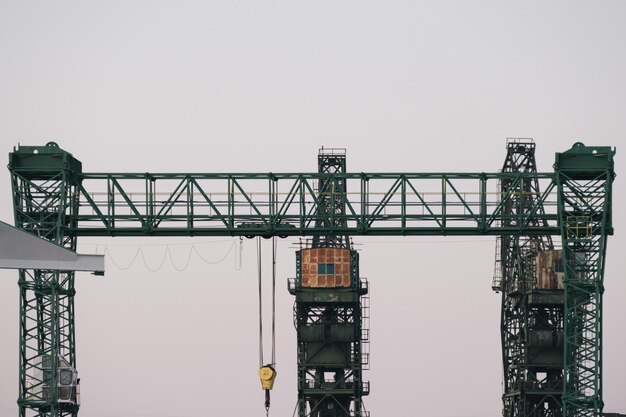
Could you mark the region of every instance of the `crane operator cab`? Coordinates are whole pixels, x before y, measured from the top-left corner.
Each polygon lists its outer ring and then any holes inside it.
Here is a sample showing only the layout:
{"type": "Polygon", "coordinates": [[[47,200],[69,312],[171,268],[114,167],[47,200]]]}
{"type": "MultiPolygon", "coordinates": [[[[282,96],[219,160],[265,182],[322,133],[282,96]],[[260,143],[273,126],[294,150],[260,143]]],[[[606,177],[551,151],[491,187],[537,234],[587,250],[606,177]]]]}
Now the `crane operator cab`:
{"type": "Polygon", "coordinates": [[[56,386],[56,395],[58,404],[63,408],[70,409],[76,408],[80,406],[80,390],[78,374],[76,369],[70,365],[69,361],[58,355],[56,379],[52,376],[53,368],[52,357],[49,355],[41,355],[35,359],[34,366],[31,370],[30,374],[26,376],[26,385],[27,397],[31,400],[53,400],[55,395],[54,383],[56,386]]]}

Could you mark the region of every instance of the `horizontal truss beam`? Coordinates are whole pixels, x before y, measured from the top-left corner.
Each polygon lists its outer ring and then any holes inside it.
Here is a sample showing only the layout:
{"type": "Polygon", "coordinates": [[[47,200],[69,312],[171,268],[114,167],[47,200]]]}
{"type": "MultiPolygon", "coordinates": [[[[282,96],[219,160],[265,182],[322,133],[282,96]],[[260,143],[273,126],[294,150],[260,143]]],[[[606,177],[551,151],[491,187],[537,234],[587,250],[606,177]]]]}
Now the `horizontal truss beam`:
{"type": "Polygon", "coordinates": [[[80,201],[78,212],[72,215],[77,222],[64,231],[71,236],[245,236],[394,235],[559,235],[555,173],[359,173],[333,174],[263,173],[219,174],[83,173],[77,186],[80,201]],[[498,183],[504,180],[516,184],[528,181],[539,181],[542,191],[526,196],[499,192],[498,183]],[[324,193],[346,205],[345,216],[320,210],[324,193]],[[321,179],[330,184],[336,177],[345,180],[347,192],[316,189],[321,179]],[[504,208],[512,203],[527,207],[512,217],[504,208]],[[528,200],[534,205],[528,210],[528,200]]]}

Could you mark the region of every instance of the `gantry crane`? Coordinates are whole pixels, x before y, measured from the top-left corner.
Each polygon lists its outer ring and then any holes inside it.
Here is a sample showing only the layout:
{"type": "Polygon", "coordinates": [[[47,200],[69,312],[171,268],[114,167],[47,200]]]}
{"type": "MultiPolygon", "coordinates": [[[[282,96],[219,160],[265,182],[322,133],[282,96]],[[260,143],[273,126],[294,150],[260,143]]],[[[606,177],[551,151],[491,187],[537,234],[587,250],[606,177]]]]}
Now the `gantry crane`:
{"type": "MultiPolygon", "coordinates": [[[[298,334],[298,408],[300,416],[337,417],[367,415],[361,400],[370,390],[362,375],[366,360],[367,329],[364,324],[368,285],[359,278],[357,253],[350,248],[350,236],[463,235],[498,235],[497,279],[492,287],[502,292],[502,330],[505,390],[502,402],[505,416],[599,416],[602,410],[601,316],[606,240],[613,232],[611,220],[611,188],[614,177],[613,149],[576,144],[569,150],[556,154],[554,172],[538,173],[534,165],[534,146],[524,140],[507,144],[507,162],[500,173],[348,173],[345,169],[345,154],[329,150],[320,152],[318,173],[224,173],[218,174],[86,173],[79,161],[52,141],[44,146],[19,146],[10,154],[15,226],[75,251],[80,236],[303,236],[312,238],[311,244],[296,253],[296,278],[289,283],[289,291],[296,296],[295,322],[298,334]],[[560,237],[562,249],[557,251],[552,237],[560,237]]],[[[79,408],[79,388],[76,373],[74,315],[74,273],[70,271],[20,270],[20,370],[18,403],[21,417],[33,412],[40,416],[77,416],[79,408]]]]}

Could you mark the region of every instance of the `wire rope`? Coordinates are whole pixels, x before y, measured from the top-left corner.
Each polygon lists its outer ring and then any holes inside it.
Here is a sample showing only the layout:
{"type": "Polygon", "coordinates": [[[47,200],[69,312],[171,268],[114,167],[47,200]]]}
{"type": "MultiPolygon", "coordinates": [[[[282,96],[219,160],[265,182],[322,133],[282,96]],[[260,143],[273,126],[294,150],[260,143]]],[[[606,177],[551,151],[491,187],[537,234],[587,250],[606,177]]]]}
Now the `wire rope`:
{"type": "MultiPolygon", "coordinates": [[[[148,261],[146,256],[141,246],[137,249],[132,259],[125,267],[116,261],[108,247],[105,247],[104,252],[107,257],[118,270],[127,270],[131,268],[140,256],[141,256],[144,265],[149,271],[154,272],[161,270],[168,258],[172,266],[176,271],[181,272],[185,271],[189,266],[194,252],[201,261],[207,264],[218,264],[224,261],[231,253],[236,246],[236,242],[232,242],[232,243],[223,257],[215,261],[210,260],[204,257],[198,250],[195,245],[192,245],[187,255],[187,258],[182,267],[177,266],[173,258],[173,254],[169,244],[166,249],[160,262],[156,267],[151,266],[148,261]]],[[[241,267],[241,254],[243,249],[240,245],[239,270],[241,267]]],[[[234,266],[237,270],[237,265],[234,266]]]]}
{"type": "MultiPolygon", "coordinates": [[[[261,237],[257,237],[257,263],[258,285],[258,290],[259,328],[259,367],[265,366],[264,365],[263,314],[263,302],[262,255],[262,246],[261,237]]],[[[276,266],[277,252],[277,241],[275,237],[272,237],[272,294],[271,317],[271,360],[270,365],[273,366],[276,364],[276,306],[276,280],[277,270],[276,266]]]]}
{"type": "Polygon", "coordinates": [[[264,363],[263,358],[263,322],[262,299],[262,248],[260,237],[257,237],[257,255],[258,289],[258,297],[259,319],[259,368],[263,367],[264,363]]]}
{"type": "MultiPolygon", "coordinates": [[[[272,293],[271,316],[271,360],[269,364],[265,364],[264,357],[263,317],[263,287],[262,243],[260,235],[257,239],[257,262],[258,284],[258,297],[259,319],[259,368],[262,369],[269,367],[274,374],[273,378],[275,377],[276,351],[276,328],[275,324],[276,308],[276,264],[277,242],[275,237],[272,237],[272,293]]],[[[266,417],[269,416],[270,400],[270,393],[271,386],[265,389],[265,403],[266,417]]]]}
{"type": "Polygon", "coordinates": [[[276,315],[276,264],[277,242],[275,237],[272,237],[272,342],[271,340],[272,345],[271,362],[274,367],[276,363],[276,342],[275,344],[276,338],[275,315],[276,315]]]}
{"type": "Polygon", "coordinates": [[[238,247],[238,251],[235,252],[234,262],[234,266],[236,271],[241,271],[242,267],[242,263],[243,245],[243,238],[239,237],[238,247]]]}

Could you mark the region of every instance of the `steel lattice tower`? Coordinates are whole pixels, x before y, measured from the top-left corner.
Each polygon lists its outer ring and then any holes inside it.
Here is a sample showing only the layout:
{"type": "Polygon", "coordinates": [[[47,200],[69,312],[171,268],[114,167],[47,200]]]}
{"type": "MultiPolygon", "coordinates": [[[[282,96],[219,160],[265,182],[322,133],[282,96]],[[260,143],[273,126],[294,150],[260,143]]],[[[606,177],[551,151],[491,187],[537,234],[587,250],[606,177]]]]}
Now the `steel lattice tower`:
{"type": "Polygon", "coordinates": [[[601,415],[604,405],[602,399],[602,301],[607,235],[612,233],[611,205],[614,174],[613,150],[609,147],[587,147],[577,142],[569,151],[557,155],[555,164],[556,178],[559,191],[559,214],[565,271],[564,359],[565,387],[563,393],[563,415],[568,416],[595,417],[601,415]]]}
{"type": "MultiPolygon", "coordinates": [[[[74,272],[34,270],[19,270],[20,305],[20,366],[18,406],[20,416],[25,417],[28,409],[40,416],[76,416],[78,411],[76,387],[67,389],[60,386],[60,368],[62,363],[67,363],[75,369],[74,272]]],[[[77,188],[81,172],[81,164],[68,153],[60,150],[55,143],[51,142],[44,147],[21,147],[22,152],[12,152],[9,165],[12,175],[15,222],[17,227],[72,250],[76,250],[76,238],[67,232],[68,228],[76,226],[76,215],[78,211],[78,199],[77,188]]]]}
{"type": "MultiPolygon", "coordinates": [[[[367,315],[367,284],[359,278],[358,253],[350,248],[349,237],[337,235],[321,235],[313,238],[311,247],[297,251],[297,276],[290,284],[290,292],[296,296],[294,319],[297,332],[298,390],[298,417],[343,417],[368,415],[362,405],[362,396],[369,394],[369,384],[362,380],[363,367],[367,365],[368,356],[363,347],[368,342],[367,315]]],[[[346,158],[344,150],[322,149],[318,156],[318,172],[331,175],[322,177],[318,184],[318,211],[315,225],[320,228],[332,226],[339,228],[346,226],[345,210],[346,192],[345,179],[332,175],[346,173],[346,158]]]]}
{"type": "MultiPolygon", "coordinates": [[[[492,289],[502,293],[501,332],[504,378],[503,415],[507,417],[553,417],[562,416],[563,362],[562,348],[563,342],[563,292],[561,251],[555,251],[551,236],[502,235],[498,237],[496,275],[492,289]],[[537,271],[550,275],[547,279],[537,271]]],[[[504,208],[503,224],[507,226],[514,226],[531,211],[545,212],[539,198],[541,194],[538,181],[512,177],[501,181],[499,192],[501,196],[509,195],[504,208]]],[[[532,139],[508,139],[507,144],[507,153],[502,172],[513,173],[536,173],[535,145],[532,139]]]]}
{"type": "MultiPolygon", "coordinates": [[[[345,201],[346,183],[345,179],[340,176],[332,176],[329,178],[325,176],[319,179],[318,186],[318,193],[319,205],[315,223],[318,228],[329,227],[336,227],[340,228],[346,225],[346,220],[345,216],[346,212],[345,201]]],[[[318,154],[318,172],[322,174],[346,174],[346,157],[345,150],[327,149],[321,148],[318,154]]],[[[342,248],[350,248],[348,237],[339,235],[317,235],[313,237],[312,247],[319,248],[323,247],[342,248]]]]}

